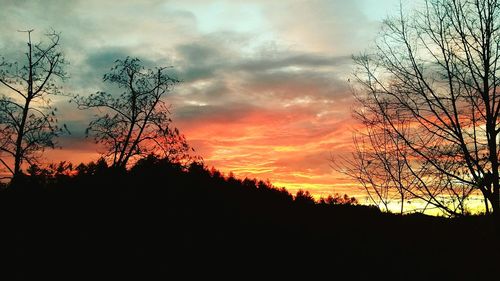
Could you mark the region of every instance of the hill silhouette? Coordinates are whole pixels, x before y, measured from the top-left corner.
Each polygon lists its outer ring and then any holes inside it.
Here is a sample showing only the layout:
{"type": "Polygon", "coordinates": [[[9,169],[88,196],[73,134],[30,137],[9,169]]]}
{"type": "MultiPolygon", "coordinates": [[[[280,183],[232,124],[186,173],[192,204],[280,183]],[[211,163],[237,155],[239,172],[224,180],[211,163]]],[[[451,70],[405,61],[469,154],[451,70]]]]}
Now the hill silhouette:
{"type": "Polygon", "coordinates": [[[450,219],[420,215],[399,216],[383,213],[372,207],[350,204],[337,200],[314,202],[306,191],[293,197],[287,190],[273,187],[270,183],[249,179],[240,180],[196,163],[186,167],[148,156],[128,171],[110,168],[103,160],[74,168],[67,162],[48,170],[31,167],[30,174],[17,178],[10,187],[1,190],[0,196],[2,256],[8,261],[0,274],[9,276],[7,280],[33,280],[46,277],[70,280],[116,279],[131,278],[137,280],[169,279],[179,275],[183,279],[200,274],[204,276],[228,276],[235,279],[276,275],[283,277],[304,275],[311,279],[318,274],[336,278],[345,277],[357,279],[377,278],[404,280],[431,279],[471,280],[486,276],[497,269],[499,249],[478,247],[469,237],[499,237],[496,225],[489,217],[470,217],[450,219]]]}

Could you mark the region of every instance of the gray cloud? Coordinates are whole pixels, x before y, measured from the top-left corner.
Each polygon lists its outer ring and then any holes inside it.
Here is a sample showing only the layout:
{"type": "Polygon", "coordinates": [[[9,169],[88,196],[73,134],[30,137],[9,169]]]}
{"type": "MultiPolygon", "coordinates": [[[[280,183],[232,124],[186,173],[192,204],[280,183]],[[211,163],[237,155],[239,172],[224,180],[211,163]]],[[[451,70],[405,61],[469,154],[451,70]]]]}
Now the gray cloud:
{"type": "MultiPolygon", "coordinates": [[[[322,54],[272,49],[258,52],[255,56],[248,57],[239,50],[239,44],[213,44],[219,41],[212,36],[202,38],[189,44],[183,44],[176,47],[176,55],[179,66],[175,66],[176,75],[184,81],[183,85],[179,87],[178,97],[172,96],[174,102],[183,104],[214,105],[244,103],[254,106],[259,103],[259,107],[271,107],[281,104],[285,101],[303,97],[313,100],[331,100],[344,98],[347,92],[345,81],[338,77],[338,73],[346,72],[351,59],[346,56],[334,56],[322,54]]],[[[192,107],[185,107],[191,109],[186,114],[193,118],[198,114],[202,117],[205,113],[203,108],[195,105],[198,111],[191,111],[192,107]]],[[[182,112],[185,108],[177,106],[177,110],[182,112]]]]}
{"type": "MultiPolygon", "coordinates": [[[[350,72],[350,54],[360,52],[370,41],[377,27],[376,20],[364,6],[378,6],[378,12],[398,0],[300,0],[278,1],[256,0],[219,0],[215,6],[212,1],[196,0],[158,0],[146,1],[124,0],[117,1],[85,0],[66,1],[60,0],[31,1],[25,0],[0,0],[0,55],[16,60],[23,56],[27,35],[16,31],[34,27],[34,42],[43,39],[43,32],[51,28],[61,33],[61,48],[70,63],[67,68],[70,78],[63,86],[66,93],[86,95],[110,87],[102,83],[102,77],[117,59],[127,56],[140,57],[147,66],[173,66],[171,74],[183,81],[168,98],[173,105],[174,121],[193,134],[212,124],[220,125],[217,132],[224,133],[229,126],[233,139],[226,143],[215,133],[210,141],[202,133],[192,140],[209,158],[215,149],[212,145],[233,145],[242,137],[255,141],[263,160],[269,155],[265,145],[307,145],[316,138],[322,138],[324,143],[315,147],[316,151],[290,159],[277,152],[280,158],[269,162],[285,173],[302,167],[300,163],[308,162],[316,173],[327,173],[323,162],[318,160],[332,143],[327,140],[334,133],[337,138],[344,133],[342,125],[349,116],[350,95],[344,76],[350,72]],[[224,12],[216,12],[217,5],[224,7],[224,12]],[[257,127],[245,132],[245,125],[257,127]],[[264,134],[257,136],[247,134],[264,134]]],[[[68,124],[73,134],[60,140],[68,150],[92,150],[92,146],[81,137],[92,113],[79,111],[64,98],[54,98],[61,122],[68,124]]],[[[244,154],[254,153],[256,148],[251,147],[244,154]]],[[[236,163],[247,163],[242,159],[235,159],[236,163]]]]}
{"type": "Polygon", "coordinates": [[[251,112],[258,112],[260,108],[244,103],[229,103],[222,105],[208,105],[204,106],[190,105],[186,105],[181,107],[177,107],[174,115],[176,119],[181,122],[190,122],[198,120],[204,123],[211,123],[209,122],[217,123],[236,122],[247,116],[251,112]]]}

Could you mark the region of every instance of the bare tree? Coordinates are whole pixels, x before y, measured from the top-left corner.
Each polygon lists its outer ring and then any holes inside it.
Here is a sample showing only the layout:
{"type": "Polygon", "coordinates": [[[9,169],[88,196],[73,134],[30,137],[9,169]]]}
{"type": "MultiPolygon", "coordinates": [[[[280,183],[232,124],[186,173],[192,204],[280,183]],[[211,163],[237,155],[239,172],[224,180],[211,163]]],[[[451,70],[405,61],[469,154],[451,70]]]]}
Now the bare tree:
{"type": "Polygon", "coordinates": [[[103,80],[123,90],[121,94],[115,96],[109,93],[101,91],[86,97],[77,96],[73,99],[80,109],[99,109],[100,114],[90,123],[87,129],[87,135],[92,135],[97,143],[103,144],[107,151],[105,155],[111,162],[114,167],[126,168],[130,160],[142,156],[153,154],[177,162],[181,161],[186,158],[190,149],[185,139],[180,133],[178,129],[172,127],[169,107],[163,99],[179,81],[171,77],[164,72],[165,68],[147,69],[142,65],[139,59],[127,57],[123,60],[117,60],[109,73],[105,74],[103,80]]]}
{"type": "MultiPolygon", "coordinates": [[[[361,121],[363,125],[362,129],[357,130],[353,140],[355,150],[350,157],[344,157],[340,163],[334,162],[333,168],[357,180],[365,190],[370,201],[384,211],[393,211],[389,205],[399,203],[399,213],[403,214],[408,210],[405,210],[405,203],[418,198],[416,191],[417,184],[417,180],[409,171],[406,167],[408,157],[411,155],[411,151],[405,144],[403,139],[393,131],[386,120],[381,115],[375,114],[367,114],[366,110],[356,111],[354,117],[361,121]]],[[[410,131],[409,122],[400,116],[391,116],[393,125],[397,127],[400,132],[408,136],[410,131]]],[[[426,211],[428,204],[421,207],[420,211],[426,211]]],[[[413,208],[411,211],[418,211],[413,208]]]]}
{"type": "MultiPolygon", "coordinates": [[[[366,126],[382,134],[384,138],[366,142],[372,151],[376,153],[387,143],[397,150],[390,153],[401,163],[405,181],[395,180],[409,194],[451,215],[460,215],[467,211],[466,201],[475,193],[482,194],[485,200],[485,209],[488,213],[490,204],[495,215],[500,216],[499,150],[498,146],[500,129],[499,122],[500,102],[498,90],[499,84],[500,33],[499,2],[494,0],[427,0],[423,6],[411,13],[400,12],[399,16],[385,20],[383,29],[372,53],[355,57],[358,68],[355,75],[357,82],[356,93],[361,106],[356,114],[366,126]],[[394,145],[396,139],[400,144],[394,145]]],[[[394,180],[392,173],[396,159],[387,159],[376,165],[375,169],[384,169],[388,179],[394,180]]],[[[374,168],[361,164],[369,173],[374,168]]]]}
{"type": "Polygon", "coordinates": [[[52,32],[46,35],[48,44],[39,43],[33,44],[31,36],[32,30],[25,31],[28,36],[27,49],[24,62],[9,62],[3,57],[0,61],[0,86],[3,90],[0,99],[0,163],[10,176],[6,177],[14,177],[20,174],[23,162],[34,164],[46,147],[54,147],[54,139],[62,131],[58,127],[55,112],[51,107],[50,95],[58,94],[60,90],[55,81],[66,77],[63,68],[65,61],[59,49],[59,34],[52,32]]]}

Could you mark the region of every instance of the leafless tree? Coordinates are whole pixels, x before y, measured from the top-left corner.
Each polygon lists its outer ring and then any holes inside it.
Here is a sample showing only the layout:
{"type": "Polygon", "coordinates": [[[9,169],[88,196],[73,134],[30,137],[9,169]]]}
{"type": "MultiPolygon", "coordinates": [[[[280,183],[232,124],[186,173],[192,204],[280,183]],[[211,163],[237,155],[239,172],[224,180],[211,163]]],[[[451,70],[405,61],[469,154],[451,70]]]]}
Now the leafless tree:
{"type": "MultiPolygon", "coordinates": [[[[411,150],[405,144],[403,139],[397,134],[392,129],[386,120],[381,115],[373,114],[367,114],[366,110],[355,111],[355,117],[363,123],[362,128],[357,130],[353,140],[355,150],[351,157],[343,158],[340,164],[337,161],[333,167],[337,170],[357,180],[365,190],[370,201],[384,211],[393,211],[389,205],[399,203],[399,214],[405,214],[405,203],[419,198],[417,191],[417,180],[406,167],[407,160],[411,158],[411,150]]],[[[411,123],[400,116],[391,116],[393,125],[403,134],[408,138],[410,131],[409,124],[411,123]]],[[[424,211],[428,208],[428,204],[424,204],[419,210],[424,211]]],[[[417,211],[413,209],[410,211],[417,211]]]]}
{"type": "MultiPolygon", "coordinates": [[[[369,130],[367,144],[369,151],[379,157],[380,152],[387,152],[391,156],[370,166],[369,160],[357,164],[357,169],[366,170],[367,174],[381,170],[385,173],[382,177],[397,184],[409,194],[450,215],[460,215],[467,211],[466,201],[475,193],[482,194],[485,200],[485,210],[489,213],[491,205],[494,214],[500,216],[499,151],[498,147],[500,128],[499,123],[500,101],[499,96],[500,20],[499,16],[500,4],[494,0],[427,0],[422,7],[410,13],[400,12],[398,16],[386,20],[372,53],[354,57],[358,68],[355,74],[357,82],[355,92],[361,106],[355,114],[369,130]],[[402,169],[395,174],[403,174],[402,181],[393,176],[394,169],[402,169]],[[385,145],[390,145],[389,149],[385,150],[385,145]]],[[[357,150],[356,161],[364,160],[357,150]]]]}
{"type": "Polygon", "coordinates": [[[47,44],[40,43],[32,44],[32,30],[25,31],[28,35],[27,50],[24,61],[10,62],[4,58],[0,58],[0,86],[2,90],[0,98],[0,162],[10,179],[21,173],[23,161],[33,165],[46,147],[55,147],[54,139],[61,131],[57,124],[55,116],[55,109],[51,108],[50,96],[60,92],[60,87],[56,85],[57,79],[65,79],[63,68],[65,64],[63,56],[59,50],[59,34],[52,32],[45,34],[48,40],[47,44]]]}
{"type": "Polygon", "coordinates": [[[72,100],[77,104],[79,109],[99,109],[99,114],[90,123],[87,129],[87,135],[92,135],[97,143],[103,144],[106,149],[105,155],[111,162],[114,167],[126,168],[130,160],[146,155],[153,154],[177,162],[182,161],[188,157],[189,147],[185,139],[180,133],[178,129],[172,127],[169,108],[164,98],[179,81],[165,73],[165,68],[146,69],[138,58],[127,58],[123,60],[117,60],[109,73],[105,74],[103,80],[124,91],[119,95],[114,95],[101,91],[86,97],[77,96],[72,100]]]}

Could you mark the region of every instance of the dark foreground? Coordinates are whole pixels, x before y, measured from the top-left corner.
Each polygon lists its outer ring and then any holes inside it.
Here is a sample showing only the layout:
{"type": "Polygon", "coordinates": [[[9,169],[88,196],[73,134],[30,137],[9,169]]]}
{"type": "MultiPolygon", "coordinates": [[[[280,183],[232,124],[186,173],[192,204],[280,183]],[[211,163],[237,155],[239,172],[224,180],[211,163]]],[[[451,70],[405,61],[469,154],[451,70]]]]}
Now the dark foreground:
{"type": "Polygon", "coordinates": [[[191,276],[212,277],[227,277],[237,280],[246,278],[265,279],[272,277],[304,277],[307,281],[320,275],[329,280],[371,279],[379,280],[499,280],[500,235],[491,218],[473,217],[451,220],[417,215],[401,217],[383,214],[372,208],[361,206],[314,204],[306,200],[296,200],[286,191],[273,188],[265,183],[224,178],[214,171],[210,172],[200,166],[193,166],[186,172],[176,166],[149,158],[128,172],[113,171],[100,164],[79,167],[77,176],[67,176],[62,173],[47,175],[43,172],[21,179],[10,188],[0,192],[1,227],[0,231],[1,255],[7,262],[1,263],[0,280],[47,280],[54,279],[77,280],[181,280],[191,276]]]}

